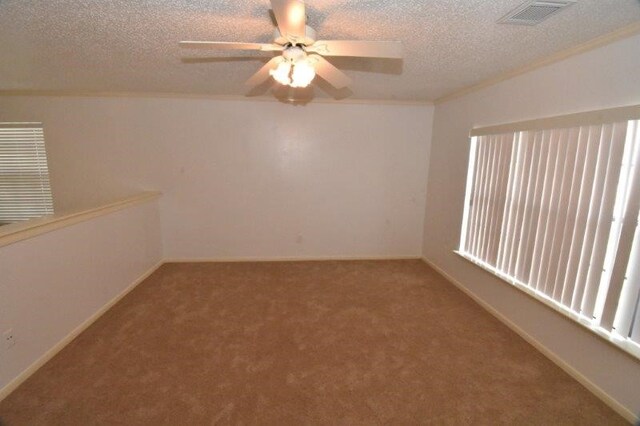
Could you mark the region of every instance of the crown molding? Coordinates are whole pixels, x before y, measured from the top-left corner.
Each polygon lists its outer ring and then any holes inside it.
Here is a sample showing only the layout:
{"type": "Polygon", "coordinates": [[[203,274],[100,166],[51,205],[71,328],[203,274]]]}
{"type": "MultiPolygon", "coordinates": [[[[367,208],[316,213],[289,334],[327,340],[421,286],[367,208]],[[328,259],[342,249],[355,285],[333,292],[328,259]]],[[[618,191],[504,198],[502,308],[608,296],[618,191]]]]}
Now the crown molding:
{"type": "Polygon", "coordinates": [[[549,56],[542,58],[523,66],[497,75],[470,86],[455,91],[438,98],[433,103],[438,105],[463,96],[472,93],[537,69],[563,60],[568,58],[612,43],[635,35],[640,34],[640,21],[608,33],[597,37],[579,45],[557,52],[549,56]]]}
{"type": "Polygon", "coordinates": [[[307,102],[291,103],[282,101],[274,97],[264,96],[254,96],[256,97],[234,95],[198,94],[190,93],[168,92],[116,92],[94,91],[52,90],[0,90],[0,97],[20,97],[24,96],[29,97],[81,97],[104,98],[142,98],[165,99],[201,99],[218,101],[271,102],[287,104],[294,106],[303,106],[307,104],[341,104],[374,105],[417,106],[432,106],[434,102],[425,100],[361,99],[350,99],[314,98],[307,102]]]}

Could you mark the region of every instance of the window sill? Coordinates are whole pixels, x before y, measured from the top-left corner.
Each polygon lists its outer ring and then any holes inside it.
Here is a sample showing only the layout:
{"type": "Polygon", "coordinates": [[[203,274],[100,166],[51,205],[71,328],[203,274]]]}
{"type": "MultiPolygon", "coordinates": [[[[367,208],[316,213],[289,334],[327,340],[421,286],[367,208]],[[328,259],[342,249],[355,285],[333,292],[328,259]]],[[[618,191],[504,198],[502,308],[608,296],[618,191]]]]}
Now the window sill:
{"type": "Polygon", "coordinates": [[[136,195],[122,199],[94,208],[71,212],[59,215],[47,216],[26,221],[3,225],[0,229],[0,247],[8,245],[68,226],[97,217],[101,216],[126,208],[153,200],[158,198],[161,194],[160,192],[144,192],[136,195]]]}
{"type": "Polygon", "coordinates": [[[547,296],[503,275],[490,266],[476,260],[457,250],[453,252],[472,264],[489,273],[493,276],[525,293],[530,296],[535,300],[563,315],[564,318],[569,319],[586,329],[597,335],[618,349],[633,357],[636,361],[640,361],[640,345],[630,340],[611,333],[591,323],[590,320],[571,311],[547,296]]]}

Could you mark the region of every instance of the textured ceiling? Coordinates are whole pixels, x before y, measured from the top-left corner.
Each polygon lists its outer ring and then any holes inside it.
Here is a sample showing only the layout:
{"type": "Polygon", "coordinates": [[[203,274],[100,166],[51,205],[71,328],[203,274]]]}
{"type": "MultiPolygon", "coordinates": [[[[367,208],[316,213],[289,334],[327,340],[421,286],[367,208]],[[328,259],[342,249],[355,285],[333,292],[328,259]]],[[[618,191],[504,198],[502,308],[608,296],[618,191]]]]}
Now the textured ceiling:
{"type": "MultiPolygon", "coordinates": [[[[184,40],[246,41],[270,42],[273,29],[268,0],[0,0],[0,91],[155,92],[224,95],[243,95],[248,92],[243,84],[270,56],[264,53],[192,51],[178,48],[177,41],[184,40]]],[[[307,0],[308,22],[322,39],[401,40],[404,45],[404,61],[372,59],[334,58],[329,60],[348,74],[354,81],[349,91],[335,92],[317,78],[311,90],[298,96],[428,101],[604,34],[640,20],[640,0],[583,0],[534,27],[501,25],[494,22],[524,0],[307,0]]],[[[262,87],[249,94],[260,96],[284,96],[281,92],[262,87]]]]}

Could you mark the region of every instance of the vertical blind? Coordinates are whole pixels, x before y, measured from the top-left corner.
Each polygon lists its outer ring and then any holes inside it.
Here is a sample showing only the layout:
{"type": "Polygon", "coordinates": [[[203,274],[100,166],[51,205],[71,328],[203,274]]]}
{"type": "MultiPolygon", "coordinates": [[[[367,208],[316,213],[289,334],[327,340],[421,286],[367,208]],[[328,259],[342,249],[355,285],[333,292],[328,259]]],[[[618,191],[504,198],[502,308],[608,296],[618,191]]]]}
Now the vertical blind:
{"type": "Polygon", "coordinates": [[[42,125],[38,123],[0,123],[0,224],[20,221],[53,213],[53,206],[42,125]]]}
{"type": "Polygon", "coordinates": [[[636,354],[640,354],[640,228],[640,120],[624,120],[616,122],[578,125],[573,127],[514,131],[472,137],[464,214],[459,253],[531,294],[551,304],[571,317],[608,336],[636,354]]]}

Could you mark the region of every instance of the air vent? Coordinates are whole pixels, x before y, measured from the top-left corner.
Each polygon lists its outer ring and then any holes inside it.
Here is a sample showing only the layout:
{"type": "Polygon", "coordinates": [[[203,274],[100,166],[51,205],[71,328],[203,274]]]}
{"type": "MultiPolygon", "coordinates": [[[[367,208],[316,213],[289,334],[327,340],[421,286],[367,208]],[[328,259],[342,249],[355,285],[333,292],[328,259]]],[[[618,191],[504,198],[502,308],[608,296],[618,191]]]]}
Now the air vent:
{"type": "Polygon", "coordinates": [[[577,0],[554,0],[550,1],[528,1],[501,18],[497,23],[524,25],[535,25],[541,22],[545,19],[556,13],[560,10],[575,3],[577,0]]]}

